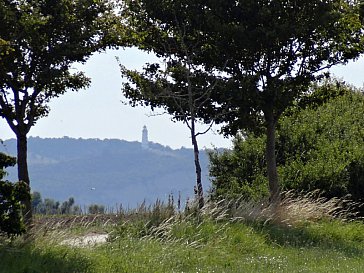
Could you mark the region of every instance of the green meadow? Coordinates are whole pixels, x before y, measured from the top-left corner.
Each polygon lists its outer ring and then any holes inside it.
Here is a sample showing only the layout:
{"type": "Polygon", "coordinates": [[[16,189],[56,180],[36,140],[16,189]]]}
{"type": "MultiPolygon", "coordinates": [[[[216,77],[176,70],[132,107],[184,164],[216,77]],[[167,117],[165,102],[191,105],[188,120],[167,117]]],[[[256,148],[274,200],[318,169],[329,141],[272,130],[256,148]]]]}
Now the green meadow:
{"type": "Polygon", "coordinates": [[[107,220],[107,215],[56,217],[51,218],[41,217],[37,219],[31,235],[10,240],[3,238],[0,245],[1,272],[7,273],[44,272],[136,272],[272,272],[364,272],[364,222],[332,216],[329,211],[338,204],[328,203],[323,204],[300,202],[284,202],[278,213],[260,207],[243,204],[233,210],[226,205],[209,207],[202,211],[177,212],[167,206],[162,206],[131,212],[107,220]],[[76,240],[90,234],[107,234],[108,238],[104,243],[85,242],[78,244],[69,243],[72,238],[76,240]]]}

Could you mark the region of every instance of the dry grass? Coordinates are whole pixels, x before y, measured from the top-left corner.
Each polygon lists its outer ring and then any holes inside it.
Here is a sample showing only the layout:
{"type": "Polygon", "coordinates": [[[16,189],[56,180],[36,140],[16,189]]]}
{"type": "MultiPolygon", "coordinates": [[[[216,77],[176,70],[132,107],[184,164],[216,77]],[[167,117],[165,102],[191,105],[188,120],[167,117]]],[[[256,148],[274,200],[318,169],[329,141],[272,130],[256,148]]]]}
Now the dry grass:
{"type": "Polygon", "coordinates": [[[217,220],[247,221],[252,222],[256,222],[271,223],[283,225],[292,226],[305,222],[309,222],[323,220],[337,219],[342,221],[359,220],[358,211],[362,204],[354,202],[348,197],[340,198],[333,198],[329,199],[321,196],[321,192],[317,191],[305,194],[296,194],[292,191],[282,192],[280,204],[270,204],[267,199],[259,202],[255,201],[240,199],[231,201],[221,200],[218,202],[208,202],[202,211],[202,215],[207,215],[217,220]]]}
{"type": "Polygon", "coordinates": [[[283,193],[281,203],[276,211],[272,213],[274,222],[282,223],[286,223],[289,225],[293,225],[304,222],[311,221],[337,219],[343,221],[350,221],[354,219],[359,220],[358,215],[358,210],[362,204],[360,204],[351,200],[349,196],[341,198],[333,198],[329,199],[321,196],[320,191],[315,191],[307,194],[301,195],[294,194],[291,190],[287,192],[283,193]]]}
{"type": "Polygon", "coordinates": [[[298,196],[290,192],[283,194],[280,206],[270,206],[265,202],[255,202],[243,200],[231,201],[208,202],[201,211],[192,203],[181,212],[173,203],[156,202],[152,207],[143,205],[134,210],[121,212],[117,215],[54,216],[38,218],[32,231],[28,236],[19,238],[11,244],[0,244],[0,258],[3,267],[0,272],[156,272],[334,272],[346,272],[349,267],[354,269],[350,272],[362,272],[363,265],[363,226],[360,222],[344,223],[339,221],[348,221],[355,216],[351,209],[357,205],[345,199],[323,199],[316,193],[298,196]],[[105,234],[109,236],[107,243],[96,245],[85,235],[105,234]],[[61,244],[67,240],[73,244],[61,244]],[[82,242],[77,238],[86,238],[82,242]]]}
{"type": "Polygon", "coordinates": [[[299,195],[289,191],[282,194],[280,205],[271,205],[267,200],[260,202],[249,201],[242,199],[231,201],[224,200],[207,202],[203,208],[199,210],[197,205],[193,202],[188,205],[183,212],[178,211],[173,209],[173,203],[166,206],[162,203],[158,203],[147,210],[141,209],[144,221],[137,222],[128,220],[122,222],[110,237],[116,240],[122,236],[130,236],[148,240],[154,240],[191,246],[196,247],[201,247],[203,239],[203,233],[207,222],[217,223],[218,222],[222,223],[216,233],[224,232],[224,228],[231,222],[241,222],[260,223],[264,225],[269,224],[290,227],[300,226],[301,223],[316,222],[323,220],[332,220],[349,221],[355,219],[357,220],[356,213],[359,204],[353,202],[348,198],[335,198],[329,199],[322,197],[318,191],[307,194],[299,195]],[[178,231],[182,226],[184,234],[191,232],[188,238],[178,236],[178,231]],[[126,234],[132,230],[132,234],[126,234]]]}
{"type": "Polygon", "coordinates": [[[129,211],[119,209],[118,214],[113,214],[54,216],[39,216],[35,218],[32,230],[25,236],[21,237],[25,244],[31,241],[44,239],[53,244],[60,244],[67,240],[77,240],[91,234],[109,235],[111,241],[117,239],[121,236],[126,236],[124,232],[133,233],[132,235],[147,240],[154,239],[167,242],[177,242],[185,240],[176,236],[176,227],[183,226],[185,230],[190,229],[197,224],[197,230],[184,244],[195,246],[200,246],[199,225],[207,220],[214,222],[248,222],[268,224],[273,224],[290,227],[309,222],[315,222],[322,220],[338,219],[342,221],[349,221],[356,218],[356,212],[359,204],[353,202],[348,198],[335,198],[329,199],[322,197],[318,191],[302,195],[298,195],[290,191],[282,193],[280,205],[270,205],[267,199],[259,202],[240,199],[232,201],[223,200],[217,201],[208,201],[202,209],[198,210],[196,204],[192,202],[181,212],[173,202],[164,203],[158,200],[153,205],[147,206],[143,203],[137,208],[129,211]]]}

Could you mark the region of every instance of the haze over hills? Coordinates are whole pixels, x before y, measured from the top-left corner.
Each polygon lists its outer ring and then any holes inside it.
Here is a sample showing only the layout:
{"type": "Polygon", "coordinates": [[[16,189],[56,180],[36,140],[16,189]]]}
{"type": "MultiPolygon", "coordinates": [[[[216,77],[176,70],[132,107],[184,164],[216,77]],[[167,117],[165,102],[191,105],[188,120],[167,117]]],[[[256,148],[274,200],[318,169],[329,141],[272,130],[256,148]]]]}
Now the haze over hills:
{"type": "MultiPolygon", "coordinates": [[[[125,207],[134,207],[145,199],[147,203],[154,202],[157,198],[165,199],[171,192],[176,199],[180,191],[183,200],[187,197],[193,197],[193,190],[195,183],[195,174],[193,156],[193,150],[184,148],[175,150],[158,144],[149,142],[149,148],[142,148],[141,142],[130,142],[122,140],[112,139],[101,140],[97,139],[75,139],[67,137],[59,138],[48,138],[30,137],[28,141],[28,157],[32,191],[39,191],[43,198],[50,198],[60,201],[66,200],[70,197],[74,197],[77,204],[82,206],[94,203],[115,207],[121,204],[125,207]]],[[[209,189],[208,172],[208,158],[205,151],[200,152],[204,189],[209,189]]],[[[14,156],[16,155],[16,139],[5,140],[0,150],[14,156]]],[[[8,168],[9,176],[6,178],[12,181],[17,181],[16,168],[8,168]]]]}

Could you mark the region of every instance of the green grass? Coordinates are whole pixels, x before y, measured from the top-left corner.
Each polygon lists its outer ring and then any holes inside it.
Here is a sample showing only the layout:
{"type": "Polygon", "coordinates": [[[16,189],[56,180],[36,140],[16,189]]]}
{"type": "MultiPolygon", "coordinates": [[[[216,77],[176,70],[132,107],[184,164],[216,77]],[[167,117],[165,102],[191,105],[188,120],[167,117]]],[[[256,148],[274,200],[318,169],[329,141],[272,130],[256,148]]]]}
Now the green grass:
{"type": "Polygon", "coordinates": [[[235,203],[222,201],[208,203],[198,215],[193,208],[183,213],[175,211],[173,204],[165,205],[159,202],[150,207],[142,206],[135,211],[121,212],[116,215],[92,215],[71,217],[37,218],[35,227],[29,235],[10,241],[0,237],[0,273],[60,273],[83,272],[97,273],[126,272],[130,273],[173,272],[324,272],[364,272],[364,222],[344,220],[355,216],[343,205],[343,200],[318,198],[312,195],[296,196],[289,193],[284,195],[280,206],[272,206],[240,200],[235,203]],[[62,244],[63,240],[91,233],[109,233],[109,239],[107,243],[95,246],[75,247],[62,244]]]}
{"type": "Polygon", "coordinates": [[[364,272],[364,224],[357,222],[345,223],[335,220],[302,223],[294,227],[272,224],[249,223],[224,221],[218,222],[208,219],[199,223],[193,219],[174,220],[149,228],[147,223],[142,221],[125,222],[116,226],[111,234],[110,243],[93,247],[77,248],[59,245],[55,242],[60,239],[51,232],[44,235],[38,234],[33,241],[16,240],[11,244],[3,242],[0,246],[0,272],[15,273],[20,272],[129,272],[196,272],[364,272]]]}

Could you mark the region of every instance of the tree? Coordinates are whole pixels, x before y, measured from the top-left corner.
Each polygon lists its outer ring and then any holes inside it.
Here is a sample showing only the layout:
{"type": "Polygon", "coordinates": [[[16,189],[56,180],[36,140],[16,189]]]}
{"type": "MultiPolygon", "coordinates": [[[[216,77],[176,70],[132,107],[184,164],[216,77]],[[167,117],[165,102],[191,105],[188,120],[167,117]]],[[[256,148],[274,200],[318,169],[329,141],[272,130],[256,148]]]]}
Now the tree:
{"type": "Polygon", "coordinates": [[[81,214],[81,209],[79,206],[75,206],[75,198],[71,197],[66,201],[62,202],[62,205],[60,202],[50,198],[45,198],[43,202],[43,200],[40,193],[38,192],[32,192],[31,197],[33,213],[44,214],[81,214]]]}
{"type": "Polygon", "coordinates": [[[179,6],[180,2],[170,3],[171,7],[165,8],[167,1],[161,1],[153,2],[149,1],[125,1],[125,15],[128,20],[130,29],[135,31],[136,35],[141,38],[136,40],[134,44],[143,49],[154,52],[162,59],[163,64],[147,64],[143,72],[132,71],[121,65],[121,72],[129,81],[123,85],[123,93],[133,106],[140,104],[149,106],[153,109],[157,107],[163,107],[175,120],[184,122],[189,129],[194,152],[194,157],[196,176],[196,194],[200,209],[204,206],[204,201],[199,157],[198,136],[207,132],[213,124],[212,117],[205,120],[208,125],[206,131],[200,132],[196,128],[201,118],[201,114],[206,111],[205,109],[210,107],[211,94],[221,85],[222,79],[218,77],[214,69],[209,70],[199,65],[196,59],[201,50],[201,43],[199,35],[190,27],[189,14],[179,6]]]}
{"type": "MultiPolygon", "coordinates": [[[[76,91],[89,85],[90,80],[81,72],[72,72],[71,67],[74,62],[84,63],[92,53],[102,50],[111,45],[115,44],[118,39],[115,35],[120,25],[113,13],[112,6],[108,0],[44,0],[18,1],[9,0],[0,2],[0,17],[2,21],[0,28],[0,38],[7,46],[6,50],[0,50],[0,116],[5,119],[17,138],[17,157],[18,179],[30,185],[27,161],[27,134],[40,118],[45,116],[49,113],[48,102],[69,90],[76,91]]],[[[26,221],[28,225],[31,221],[31,201],[28,197],[24,202],[26,221]]]]}
{"type": "Polygon", "coordinates": [[[137,100],[144,105],[151,105],[153,109],[156,107],[164,107],[168,113],[172,114],[175,120],[183,121],[189,129],[194,152],[194,158],[196,177],[196,186],[195,191],[199,207],[202,208],[204,204],[201,169],[199,157],[199,150],[197,138],[198,136],[207,132],[213,124],[212,121],[205,131],[201,132],[197,131],[198,119],[197,114],[204,103],[208,98],[213,88],[206,85],[206,82],[199,81],[197,77],[201,77],[203,73],[192,68],[193,65],[187,59],[186,63],[175,61],[172,58],[166,62],[166,68],[161,70],[157,64],[148,65],[144,73],[127,70],[124,66],[120,71],[137,87],[133,87],[128,83],[124,83],[123,90],[124,95],[130,100],[132,105],[136,105],[137,100]]]}
{"type": "MultiPolygon", "coordinates": [[[[305,0],[301,1],[279,0],[229,0],[225,1],[207,0],[202,1],[182,0],[177,1],[157,0],[144,0],[142,1],[126,1],[128,10],[132,12],[131,21],[138,35],[133,35],[143,42],[140,48],[153,51],[162,57],[165,49],[161,46],[156,50],[154,44],[162,44],[177,35],[174,23],[176,13],[185,27],[186,37],[196,45],[191,52],[196,52],[193,62],[207,70],[216,69],[225,73],[228,84],[224,92],[220,91],[211,93],[211,106],[200,112],[199,117],[209,120],[215,115],[211,110],[215,107],[218,113],[223,109],[228,109],[227,114],[213,119],[217,122],[226,122],[224,133],[233,135],[240,130],[259,132],[266,131],[266,159],[271,201],[279,201],[279,187],[275,151],[275,131],[278,120],[283,111],[307,90],[310,82],[319,77],[321,72],[332,66],[358,57],[363,51],[363,29],[360,13],[360,2],[345,0],[305,0]]],[[[178,50],[174,54],[180,57],[184,56],[178,50]]]]}
{"type": "Polygon", "coordinates": [[[88,206],[88,213],[91,214],[104,214],[105,212],[105,207],[102,205],[94,204],[92,204],[88,206]]]}
{"type": "Polygon", "coordinates": [[[45,198],[43,204],[44,202],[44,212],[41,213],[50,214],[58,214],[59,212],[59,210],[60,202],[50,198],[45,198]]]}
{"type": "MultiPolygon", "coordinates": [[[[364,96],[362,91],[338,81],[326,81],[312,87],[313,92],[303,97],[283,113],[277,128],[277,163],[283,189],[299,192],[308,192],[319,189],[326,198],[342,197],[348,194],[356,201],[362,202],[364,198],[364,149],[362,143],[364,136],[364,96]]],[[[264,144],[266,136],[259,136],[251,134],[244,139],[238,137],[234,141],[234,145],[231,151],[220,151],[211,153],[210,170],[213,187],[213,196],[221,198],[243,196],[247,198],[259,199],[268,193],[268,184],[265,177],[267,170],[264,154],[264,144]]]]}
{"type": "Polygon", "coordinates": [[[70,214],[72,210],[71,210],[75,202],[74,198],[72,197],[70,197],[68,201],[64,201],[61,206],[61,208],[60,206],[61,214],[70,214]]]}
{"type": "Polygon", "coordinates": [[[276,161],[275,132],[277,123],[282,113],[298,98],[307,91],[311,81],[320,77],[321,72],[334,65],[344,63],[351,59],[357,58],[363,51],[363,27],[359,12],[359,2],[342,0],[305,0],[301,1],[277,0],[265,0],[259,1],[253,0],[208,1],[207,5],[211,13],[211,24],[205,24],[202,30],[206,35],[212,38],[211,50],[207,50],[205,55],[201,57],[201,61],[213,66],[222,67],[225,60],[229,60],[224,70],[230,78],[232,88],[229,92],[218,94],[215,98],[217,103],[228,108],[228,115],[223,116],[220,121],[228,122],[224,133],[233,134],[240,130],[246,130],[258,132],[265,130],[266,140],[266,154],[267,174],[269,182],[270,197],[271,201],[278,201],[280,191],[276,161]]]}
{"type": "Polygon", "coordinates": [[[31,194],[31,205],[33,213],[36,213],[39,207],[42,206],[42,202],[43,202],[42,200],[41,193],[36,191],[32,193],[31,194]]]}

